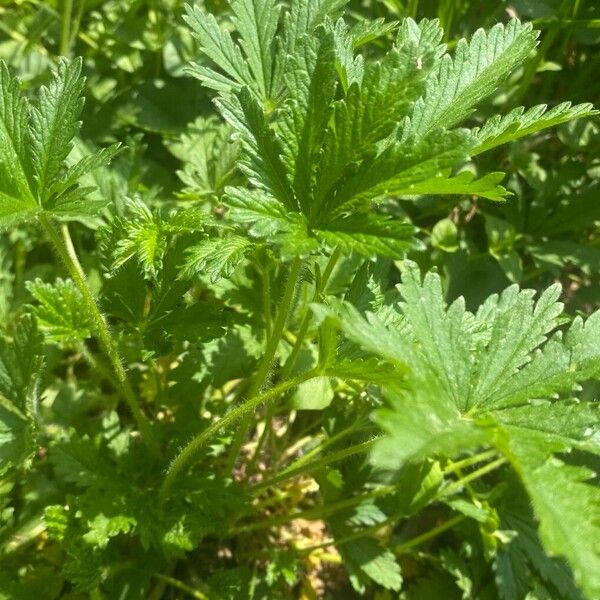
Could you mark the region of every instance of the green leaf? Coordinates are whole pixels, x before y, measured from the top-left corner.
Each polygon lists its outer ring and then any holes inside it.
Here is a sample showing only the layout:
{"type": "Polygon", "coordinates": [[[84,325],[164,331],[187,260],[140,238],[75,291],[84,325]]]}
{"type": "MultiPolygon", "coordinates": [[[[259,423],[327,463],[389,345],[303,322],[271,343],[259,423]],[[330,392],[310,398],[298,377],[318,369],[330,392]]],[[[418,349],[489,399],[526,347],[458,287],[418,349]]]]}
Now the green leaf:
{"type": "Polygon", "coordinates": [[[355,252],[367,257],[384,256],[395,259],[401,259],[409,250],[418,248],[419,244],[415,237],[416,228],[408,223],[399,220],[391,219],[375,213],[355,214],[349,216],[338,218],[328,223],[326,229],[315,229],[315,234],[333,247],[338,246],[346,253],[355,252]]]}
{"type": "Polygon", "coordinates": [[[44,335],[47,341],[57,344],[76,344],[92,336],[93,325],[87,312],[81,294],[71,280],[63,280],[59,278],[52,284],[48,284],[39,279],[27,282],[27,288],[39,305],[31,307],[39,328],[44,335]]]}
{"type": "Polygon", "coordinates": [[[321,28],[315,36],[301,38],[296,45],[296,52],[287,60],[285,78],[288,95],[281,109],[281,120],[278,124],[283,145],[283,156],[295,193],[304,212],[308,213],[315,174],[315,167],[327,130],[327,125],[332,109],[331,105],[337,85],[337,76],[335,66],[335,53],[332,34],[321,28]]]}
{"type": "Polygon", "coordinates": [[[569,465],[554,456],[548,456],[547,446],[536,439],[530,439],[527,433],[519,434],[512,432],[509,444],[513,462],[530,496],[535,514],[540,524],[540,536],[545,547],[551,554],[565,557],[571,566],[576,582],[591,599],[600,596],[600,489],[592,480],[595,475],[592,471],[584,467],[569,465]]]}
{"type": "Polygon", "coordinates": [[[355,50],[367,44],[374,40],[384,36],[394,31],[400,24],[396,21],[386,21],[385,18],[379,18],[375,19],[363,19],[354,24],[350,31],[350,36],[355,50]]]}
{"type": "Polygon", "coordinates": [[[247,88],[242,88],[238,97],[222,97],[218,99],[217,104],[223,116],[236,132],[245,152],[242,156],[240,167],[247,175],[253,184],[271,194],[290,210],[298,210],[298,205],[288,178],[282,158],[283,148],[281,141],[268,125],[262,108],[247,88]]]}
{"type": "Polygon", "coordinates": [[[70,62],[60,57],[57,68],[53,73],[49,86],[42,86],[39,91],[37,104],[31,107],[31,120],[29,132],[31,148],[32,169],[36,184],[36,191],[42,205],[48,200],[52,185],[60,174],[64,162],[72,148],[72,141],[78,130],[80,124],[77,120],[83,107],[82,93],[85,81],[81,75],[82,62],[80,58],[70,62]]]}
{"type": "Polygon", "coordinates": [[[0,229],[5,229],[31,218],[38,209],[38,204],[31,190],[30,169],[27,152],[28,148],[27,131],[29,106],[25,97],[21,92],[19,79],[12,78],[5,62],[0,60],[0,229]]]}
{"type": "Polygon", "coordinates": [[[434,248],[438,248],[446,252],[453,252],[457,251],[459,247],[458,236],[458,230],[455,223],[451,219],[447,218],[437,222],[433,228],[431,234],[431,244],[434,248]]]}
{"type": "Polygon", "coordinates": [[[549,557],[545,554],[540,541],[530,502],[520,483],[514,477],[508,480],[509,487],[502,497],[498,510],[502,530],[514,532],[515,537],[500,548],[495,559],[496,582],[501,600],[512,600],[516,598],[524,598],[532,589],[537,578],[541,578],[555,589],[554,594],[566,600],[582,600],[583,596],[576,587],[571,572],[563,560],[549,557]]]}
{"type": "Polygon", "coordinates": [[[201,243],[191,247],[187,251],[187,257],[183,267],[183,275],[188,278],[197,275],[207,275],[213,283],[224,277],[230,276],[252,246],[251,242],[245,237],[231,234],[220,238],[211,238],[201,243]]]}
{"type": "Polygon", "coordinates": [[[530,55],[536,46],[538,33],[533,31],[530,23],[523,24],[514,18],[506,25],[498,23],[488,32],[482,29],[477,30],[469,42],[461,38],[457,44],[453,59],[448,54],[442,58],[432,76],[427,83],[427,89],[423,97],[417,101],[411,117],[410,134],[422,138],[432,131],[441,128],[450,128],[462,122],[480,102],[493,93],[501,82],[530,55]]]}
{"type": "Polygon", "coordinates": [[[533,291],[512,286],[499,295],[490,296],[474,315],[466,310],[461,298],[447,308],[438,275],[430,273],[423,278],[415,264],[406,262],[399,290],[403,301],[396,306],[400,315],[387,326],[373,314],[363,317],[348,304],[334,311],[346,336],[370,352],[409,366],[406,391],[385,386],[390,408],[379,409],[376,420],[390,435],[376,446],[372,459],[381,467],[394,470],[407,461],[416,461],[439,455],[451,457],[469,448],[493,445],[509,459],[531,497],[544,545],[550,553],[566,557],[580,586],[591,597],[598,596],[600,548],[596,540],[600,539],[600,491],[589,483],[592,473],[584,467],[570,465],[556,455],[575,449],[600,454],[600,418],[597,404],[558,399],[550,402],[559,392],[570,392],[576,384],[600,375],[599,310],[585,321],[577,317],[564,336],[559,332],[549,335],[561,323],[562,304],[557,301],[561,289],[556,284],[544,291],[535,303],[533,291]]]}
{"type": "Polygon", "coordinates": [[[12,340],[0,339],[0,474],[13,466],[18,466],[29,459],[34,451],[37,426],[37,414],[41,391],[41,378],[43,374],[44,360],[42,350],[42,340],[32,317],[24,316],[17,327],[12,340]]]}
{"type": "Polygon", "coordinates": [[[401,29],[403,35],[398,36],[397,44],[388,52],[380,62],[370,62],[366,64],[362,78],[350,85],[344,98],[334,103],[332,121],[325,140],[315,192],[314,213],[322,206],[327,206],[332,195],[339,186],[346,171],[361,160],[368,159],[356,178],[364,177],[372,168],[372,161],[381,162],[375,145],[386,139],[398,126],[424,88],[426,75],[436,53],[439,41],[438,35],[425,35],[423,31],[429,29],[430,22],[425,21],[422,28],[412,23],[401,29]]]}
{"type": "Polygon", "coordinates": [[[212,14],[206,14],[196,5],[186,5],[187,15],[183,17],[192,30],[194,36],[198,39],[202,51],[225,74],[197,63],[193,64],[190,68],[191,74],[201,80],[206,86],[216,90],[229,92],[234,89],[238,89],[243,85],[252,85],[252,77],[238,45],[234,43],[229,33],[222,30],[212,14]]]}
{"type": "Polygon", "coordinates": [[[364,593],[365,589],[364,575],[386,589],[398,591],[402,585],[401,569],[394,555],[391,551],[380,546],[376,540],[369,538],[360,538],[350,543],[340,546],[340,551],[344,560],[344,564],[350,573],[350,579],[354,588],[360,593],[364,593]]]}
{"type": "Polygon", "coordinates": [[[491,118],[480,128],[473,129],[474,137],[474,147],[469,154],[473,156],[489,150],[497,146],[566,122],[575,119],[591,116],[597,114],[592,105],[588,103],[572,106],[570,102],[563,102],[548,110],[547,105],[537,105],[526,110],[522,107],[517,107],[505,116],[495,115],[491,118]]]}
{"type": "Polygon", "coordinates": [[[246,56],[246,61],[253,76],[253,80],[257,85],[262,98],[269,98],[271,93],[271,83],[273,68],[273,47],[279,18],[280,8],[274,0],[232,0],[231,5],[234,15],[232,19],[240,36],[240,45],[243,49],[246,56]]]}
{"type": "Polygon", "coordinates": [[[322,410],[331,404],[334,394],[331,384],[328,377],[316,377],[299,385],[290,398],[290,406],[299,410],[322,410]]]}
{"type": "Polygon", "coordinates": [[[82,537],[85,542],[96,547],[104,548],[112,538],[123,533],[128,533],[138,524],[134,517],[123,515],[112,516],[108,517],[101,512],[88,522],[88,530],[82,537]]]}

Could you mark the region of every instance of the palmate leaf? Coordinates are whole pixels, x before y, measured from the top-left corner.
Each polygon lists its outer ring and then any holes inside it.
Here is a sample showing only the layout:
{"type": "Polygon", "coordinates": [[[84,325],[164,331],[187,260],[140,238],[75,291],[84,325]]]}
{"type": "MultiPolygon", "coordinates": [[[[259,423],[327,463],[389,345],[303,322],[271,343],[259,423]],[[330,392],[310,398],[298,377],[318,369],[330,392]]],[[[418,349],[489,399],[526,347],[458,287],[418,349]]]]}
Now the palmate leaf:
{"type": "Polygon", "coordinates": [[[57,219],[86,221],[102,209],[106,202],[87,202],[87,196],[95,188],[79,186],[79,179],[97,168],[107,165],[118,152],[119,146],[114,145],[82,158],[79,162],[67,168],[65,164],[80,126],[78,119],[83,105],[82,92],[85,80],[81,75],[82,59],[69,62],[61,57],[48,85],[40,88],[37,99],[29,102],[20,89],[19,80],[11,78],[5,63],[0,60],[0,228],[5,228],[34,219],[42,210],[57,219]]]}
{"type": "Polygon", "coordinates": [[[0,474],[12,466],[18,466],[31,457],[34,450],[35,435],[37,427],[37,409],[41,391],[40,389],[44,363],[42,348],[42,340],[32,317],[24,316],[17,327],[12,340],[0,339],[0,474]]]}
{"type": "Polygon", "coordinates": [[[260,204],[250,208],[252,201],[246,196],[244,209],[230,211],[233,218],[243,215],[252,235],[269,230],[285,233],[269,241],[297,255],[309,252],[323,242],[341,245],[345,252],[355,249],[366,255],[381,254],[397,257],[414,243],[408,242],[401,250],[398,237],[387,224],[386,243],[376,244],[373,239],[374,223],[364,220],[365,231],[358,231],[359,220],[344,222],[344,231],[336,233],[340,223],[352,213],[365,214],[380,197],[403,198],[425,195],[466,195],[501,201],[510,195],[500,184],[502,173],[487,173],[478,179],[462,168],[472,155],[557,122],[590,114],[589,107],[560,107],[548,112],[545,119],[538,109],[524,113],[516,111],[473,132],[457,128],[537,46],[537,31],[517,20],[475,33],[470,41],[460,40],[453,55],[447,54],[438,20],[402,20],[393,46],[377,60],[355,50],[374,35],[391,29],[381,21],[355,38],[343,18],[337,18],[342,1],[294,0],[279,19],[277,10],[266,11],[274,4],[243,0],[231,0],[236,34],[220,31],[215,20],[198,8],[189,8],[190,21],[211,60],[221,69],[198,75],[220,92],[215,104],[241,144],[241,169],[262,197],[260,204]],[[274,46],[268,36],[281,30],[281,43],[274,46]],[[259,214],[266,215],[261,225],[259,214]],[[265,17],[259,24],[257,14],[265,17]]]}
{"type": "Polygon", "coordinates": [[[325,313],[336,319],[347,337],[367,351],[409,367],[408,390],[385,386],[390,408],[379,410],[377,420],[390,436],[377,445],[373,458],[381,467],[395,469],[408,461],[439,455],[451,457],[476,446],[494,446],[509,459],[530,495],[545,548],[551,554],[567,558],[577,582],[590,597],[598,596],[600,579],[595,575],[600,557],[600,520],[596,514],[599,491],[588,482],[592,474],[582,467],[569,466],[555,455],[575,449],[600,455],[600,414],[598,404],[555,398],[558,393],[571,392],[578,383],[600,375],[600,311],[585,320],[576,319],[564,334],[554,331],[560,323],[562,305],[557,301],[561,288],[552,285],[535,303],[533,292],[512,286],[500,295],[491,296],[474,315],[466,310],[461,298],[447,308],[438,276],[429,272],[422,281],[419,270],[413,263],[406,263],[400,288],[399,318],[388,327],[373,314],[364,317],[348,304],[325,313]]]}

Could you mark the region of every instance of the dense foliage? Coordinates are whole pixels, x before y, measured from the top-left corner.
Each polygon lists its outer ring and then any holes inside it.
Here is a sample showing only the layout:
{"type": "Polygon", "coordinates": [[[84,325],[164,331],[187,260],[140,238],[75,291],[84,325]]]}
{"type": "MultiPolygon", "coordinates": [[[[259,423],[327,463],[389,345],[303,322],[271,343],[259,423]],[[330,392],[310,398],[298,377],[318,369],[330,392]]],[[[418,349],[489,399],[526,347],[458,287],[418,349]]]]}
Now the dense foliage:
{"type": "Polygon", "coordinates": [[[592,100],[600,96],[600,6],[592,0],[528,2],[293,0],[207,0],[186,5],[178,0],[24,0],[0,4],[0,599],[250,599],[325,598],[535,600],[600,598],[600,492],[595,477],[599,467],[600,291],[600,131],[592,100]]]}

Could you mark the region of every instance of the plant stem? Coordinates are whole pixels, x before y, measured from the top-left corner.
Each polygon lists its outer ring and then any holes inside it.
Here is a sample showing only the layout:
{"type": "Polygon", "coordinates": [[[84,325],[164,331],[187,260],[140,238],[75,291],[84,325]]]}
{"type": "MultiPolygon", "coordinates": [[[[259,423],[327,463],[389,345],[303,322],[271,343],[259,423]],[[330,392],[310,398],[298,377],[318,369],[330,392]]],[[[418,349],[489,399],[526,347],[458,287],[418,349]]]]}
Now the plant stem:
{"type": "Polygon", "coordinates": [[[459,461],[453,462],[448,466],[444,470],[444,474],[455,472],[471,466],[480,462],[482,462],[490,458],[494,457],[497,453],[495,449],[490,449],[474,455],[468,457],[459,461]]]}
{"type": "Polygon", "coordinates": [[[403,553],[410,549],[423,543],[450,529],[467,518],[465,515],[458,515],[430,530],[405,542],[398,545],[394,548],[394,552],[397,554],[403,553]]]}
{"type": "Polygon", "coordinates": [[[153,577],[160,580],[173,587],[187,593],[192,597],[198,600],[209,600],[209,597],[201,591],[191,587],[184,583],[172,577],[165,575],[157,573],[153,573],[153,577]]]}
{"type": "Polygon", "coordinates": [[[80,264],[67,227],[63,226],[63,238],[59,233],[46,214],[42,213],[39,218],[40,223],[51,242],[56,252],[61,259],[82,296],[84,303],[102,347],[110,362],[119,385],[121,394],[127,404],[148,447],[155,455],[159,455],[158,445],[154,436],[150,423],[142,412],[134,392],[130,384],[124,367],[104,316],[101,312],[90,289],[84,272],[80,264]]]}
{"type": "Polygon", "coordinates": [[[369,451],[378,439],[378,437],[365,442],[334,452],[314,461],[306,463],[305,461],[298,465],[294,464],[289,468],[265,481],[261,482],[253,487],[253,492],[259,491],[270,487],[303,473],[312,471],[337,461],[359,454],[369,451]]]}
{"type": "Polygon", "coordinates": [[[506,463],[507,462],[506,458],[502,457],[489,463],[479,469],[456,481],[450,484],[441,490],[441,493],[438,497],[442,498],[452,494],[461,489],[468,483],[485,475],[506,463]]]}
{"type": "MultiPolygon", "coordinates": [[[[312,313],[309,307],[307,307],[297,335],[295,343],[289,356],[282,368],[281,374],[282,378],[286,378],[290,373],[295,365],[296,360],[308,331],[312,317],[312,313]]],[[[315,288],[315,292],[313,298],[313,302],[316,302],[325,290],[328,282],[338,261],[341,256],[341,251],[337,247],[331,255],[329,260],[323,272],[319,285],[315,288]]]]}
{"type": "MultiPolygon", "coordinates": [[[[292,307],[295,292],[302,266],[302,258],[295,257],[291,265],[283,295],[280,304],[275,322],[273,323],[271,335],[268,339],[262,360],[250,386],[248,394],[251,398],[261,389],[267,378],[292,307]]],[[[241,424],[230,450],[225,472],[230,473],[234,467],[250,427],[252,415],[248,412],[241,424]]]]}
{"type": "Polygon", "coordinates": [[[305,381],[319,375],[318,371],[309,371],[296,377],[271,388],[265,392],[250,398],[245,402],[233,409],[219,420],[205,429],[188,443],[171,464],[161,487],[160,494],[162,501],[166,500],[173,484],[179,473],[194,461],[197,454],[211,437],[222,429],[227,427],[241,417],[250,413],[259,406],[263,404],[305,381]]]}
{"type": "Polygon", "coordinates": [[[252,523],[233,528],[228,533],[233,536],[242,533],[246,533],[261,529],[284,524],[298,519],[313,520],[320,519],[338,511],[354,506],[361,503],[366,500],[380,497],[391,494],[397,490],[397,486],[391,485],[389,486],[383,486],[373,491],[330,504],[317,507],[303,511],[273,516],[256,523],[252,523]]]}
{"type": "MultiPolygon", "coordinates": [[[[312,313],[309,307],[306,307],[306,311],[303,317],[298,333],[291,352],[281,370],[280,377],[285,380],[290,374],[293,369],[312,320],[312,313]]],[[[255,450],[253,456],[248,465],[248,473],[253,472],[263,447],[268,437],[271,430],[271,424],[276,408],[275,404],[271,404],[265,417],[265,427],[259,439],[255,450]]],[[[318,300],[320,296],[324,291],[334,269],[341,255],[339,248],[336,248],[331,255],[318,284],[315,288],[313,302],[318,300]]]]}
{"type": "Polygon", "coordinates": [[[63,0],[63,4],[61,21],[60,40],[59,53],[64,56],[68,56],[70,52],[71,40],[71,25],[73,5],[73,0],[63,0]]]}

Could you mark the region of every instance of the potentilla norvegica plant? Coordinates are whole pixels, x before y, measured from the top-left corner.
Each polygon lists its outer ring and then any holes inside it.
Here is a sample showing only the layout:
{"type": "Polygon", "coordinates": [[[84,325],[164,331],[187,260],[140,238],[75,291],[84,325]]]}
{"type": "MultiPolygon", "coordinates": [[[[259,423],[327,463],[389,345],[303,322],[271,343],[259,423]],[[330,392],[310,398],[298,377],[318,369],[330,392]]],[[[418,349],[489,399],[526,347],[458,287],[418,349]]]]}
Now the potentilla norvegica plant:
{"type": "Polygon", "coordinates": [[[117,144],[73,160],[83,101],[82,60],[60,60],[48,84],[27,95],[3,62],[0,66],[0,226],[41,231],[65,271],[60,279],[27,281],[31,301],[0,344],[0,420],[6,563],[0,589],[7,597],[27,597],[37,568],[58,586],[57,598],[163,598],[174,588],[198,598],[289,598],[322,588],[333,598],[353,593],[417,599],[452,594],[458,598],[597,598],[600,594],[600,493],[592,480],[594,460],[600,453],[597,404],[579,386],[600,375],[600,312],[574,319],[564,313],[558,284],[539,294],[513,285],[469,312],[461,298],[447,305],[438,274],[419,269],[420,232],[397,207],[423,196],[470,196],[501,203],[510,196],[498,171],[474,176],[475,157],[514,140],[595,112],[590,104],[520,107],[469,128],[478,109],[537,48],[537,32],[517,20],[480,30],[448,52],[437,20],[361,21],[352,27],[340,0],[294,0],[284,7],[271,0],[232,0],[230,16],[222,23],[197,6],[189,6],[185,18],[199,44],[199,59],[188,68],[213,95],[223,122],[211,140],[226,156],[227,168],[183,171],[184,180],[217,178],[224,191],[212,209],[202,202],[161,206],[133,196],[112,207],[87,182],[120,152],[117,144]],[[93,227],[102,275],[86,274],[69,230],[73,223],[93,227]],[[36,541],[44,557],[22,565],[23,540],[36,541]],[[230,170],[236,151],[241,177],[230,170]],[[345,577],[331,574],[341,564],[345,577]]]}

